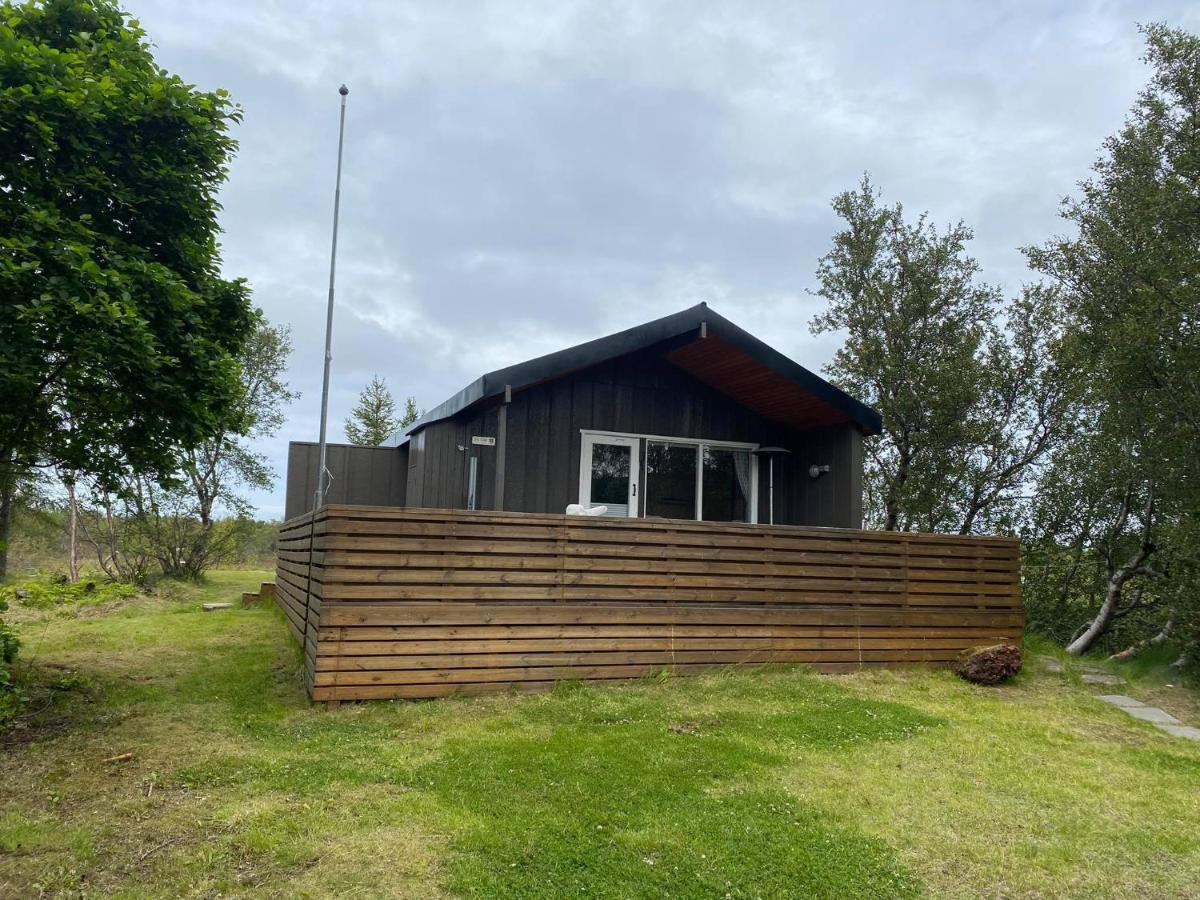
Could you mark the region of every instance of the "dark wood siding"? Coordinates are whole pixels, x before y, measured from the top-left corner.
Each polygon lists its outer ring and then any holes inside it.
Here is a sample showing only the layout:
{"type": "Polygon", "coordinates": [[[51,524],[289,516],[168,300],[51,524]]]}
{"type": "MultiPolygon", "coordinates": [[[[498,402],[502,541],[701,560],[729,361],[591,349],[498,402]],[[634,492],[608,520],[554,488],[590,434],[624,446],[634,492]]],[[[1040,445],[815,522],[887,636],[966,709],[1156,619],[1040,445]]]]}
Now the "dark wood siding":
{"type": "MultiPolygon", "coordinates": [[[[409,506],[458,509],[467,507],[467,457],[478,457],[478,508],[537,513],[561,513],[569,503],[577,502],[582,429],[783,446],[793,453],[776,460],[776,524],[858,527],[861,523],[862,436],[854,425],[838,425],[800,431],[769,421],[654,354],[643,353],[605,363],[514,394],[507,410],[503,503],[495,495],[497,448],[471,444],[472,435],[497,437],[498,409],[495,405],[429,425],[414,437],[408,484],[409,506]],[[812,480],[807,473],[811,465],[829,465],[832,471],[812,480]]],[[[767,464],[760,462],[759,522],[767,521],[767,464]]]]}
{"type": "MultiPolygon", "coordinates": [[[[407,503],[406,487],[408,462],[408,447],[372,447],[343,444],[327,444],[327,466],[333,478],[326,499],[330,503],[361,504],[403,508],[407,503]]],[[[290,442],[289,447],[285,503],[285,519],[290,519],[311,511],[316,487],[316,473],[319,455],[319,444],[311,442],[290,442]]]]}
{"type": "MultiPolygon", "coordinates": [[[[495,463],[498,447],[473,444],[472,437],[497,437],[499,411],[494,407],[468,416],[436,422],[424,428],[410,439],[410,466],[408,470],[408,489],[409,505],[413,507],[466,509],[468,498],[469,458],[477,458],[477,509],[495,509],[495,463]]],[[[513,431],[510,418],[509,433],[513,431]]]]}

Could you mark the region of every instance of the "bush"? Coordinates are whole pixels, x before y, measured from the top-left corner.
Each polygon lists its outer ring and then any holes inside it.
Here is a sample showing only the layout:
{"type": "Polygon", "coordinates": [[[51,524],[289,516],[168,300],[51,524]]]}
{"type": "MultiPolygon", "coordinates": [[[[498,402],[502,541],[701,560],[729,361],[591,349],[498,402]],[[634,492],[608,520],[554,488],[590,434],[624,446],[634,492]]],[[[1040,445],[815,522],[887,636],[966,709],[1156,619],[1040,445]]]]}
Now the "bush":
{"type": "Polygon", "coordinates": [[[975,684],[988,685],[998,684],[1017,674],[1021,670],[1023,654],[1020,648],[1010,644],[999,644],[964,651],[960,656],[955,668],[956,673],[965,680],[975,684]]]}
{"type": "MultiPolygon", "coordinates": [[[[19,703],[12,680],[11,667],[16,658],[20,643],[13,628],[0,616],[0,732],[4,729],[16,713],[19,703]]],[[[0,597],[0,615],[7,610],[8,606],[4,599],[0,597]]]]}
{"type": "Polygon", "coordinates": [[[46,578],[28,581],[0,588],[0,602],[9,601],[25,607],[43,610],[69,606],[97,605],[130,598],[138,593],[138,588],[132,584],[84,579],[72,584],[63,577],[56,579],[46,578]]]}

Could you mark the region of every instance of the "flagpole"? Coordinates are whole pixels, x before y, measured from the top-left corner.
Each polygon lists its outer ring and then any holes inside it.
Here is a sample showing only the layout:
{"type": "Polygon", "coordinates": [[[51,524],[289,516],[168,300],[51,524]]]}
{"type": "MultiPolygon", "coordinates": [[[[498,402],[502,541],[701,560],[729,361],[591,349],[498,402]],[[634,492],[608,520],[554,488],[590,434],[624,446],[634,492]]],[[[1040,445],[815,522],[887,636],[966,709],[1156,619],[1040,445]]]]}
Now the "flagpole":
{"type": "Polygon", "coordinates": [[[343,83],[338,90],[341,98],[336,178],[326,325],[324,364],[319,439],[319,457],[314,504],[314,511],[324,505],[327,471],[327,421],[331,363],[332,358],[331,349],[335,286],[335,276],[340,198],[340,188],[343,152],[346,100],[349,90],[343,83]]]}

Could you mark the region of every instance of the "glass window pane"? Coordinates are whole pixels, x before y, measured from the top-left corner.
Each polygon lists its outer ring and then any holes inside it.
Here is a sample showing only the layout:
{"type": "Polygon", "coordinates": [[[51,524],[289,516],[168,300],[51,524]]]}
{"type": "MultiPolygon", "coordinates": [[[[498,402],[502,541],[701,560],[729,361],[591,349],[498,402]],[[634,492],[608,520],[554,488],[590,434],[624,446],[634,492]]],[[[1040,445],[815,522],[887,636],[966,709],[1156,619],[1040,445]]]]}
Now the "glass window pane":
{"type": "Polygon", "coordinates": [[[595,505],[608,505],[610,513],[622,515],[626,514],[628,505],[632,447],[625,445],[619,445],[595,443],[592,447],[592,456],[590,502],[595,505]]]}
{"type": "Polygon", "coordinates": [[[750,455],[749,451],[705,446],[703,456],[703,479],[702,518],[709,521],[733,521],[744,522],[749,520],[751,485],[750,455]]]}
{"type": "Polygon", "coordinates": [[[697,458],[698,448],[694,445],[683,445],[649,441],[647,445],[646,454],[645,515],[671,518],[696,519],[697,477],[697,458]]]}

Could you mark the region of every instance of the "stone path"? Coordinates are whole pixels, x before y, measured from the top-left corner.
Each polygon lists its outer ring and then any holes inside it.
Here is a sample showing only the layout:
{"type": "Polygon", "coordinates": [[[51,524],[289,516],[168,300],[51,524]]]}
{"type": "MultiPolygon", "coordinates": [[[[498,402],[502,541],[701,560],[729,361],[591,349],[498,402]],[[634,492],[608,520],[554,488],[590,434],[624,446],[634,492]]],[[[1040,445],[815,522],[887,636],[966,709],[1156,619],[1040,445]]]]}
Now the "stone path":
{"type": "Polygon", "coordinates": [[[1092,685],[1107,685],[1109,686],[1123,684],[1125,680],[1118,676],[1106,673],[1085,671],[1081,675],[1081,679],[1082,683],[1092,685]]]}
{"type": "Polygon", "coordinates": [[[1150,723],[1164,731],[1178,737],[1200,741],[1200,728],[1183,725],[1179,720],[1157,707],[1150,707],[1129,696],[1117,694],[1118,695],[1100,695],[1098,699],[1122,709],[1131,716],[1150,723]]]}
{"type": "MultiPolygon", "coordinates": [[[[1132,717],[1145,721],[1174,736],[1200,742],[1200,728],[1185,725],[1165,711],[1156,707],[1147,706],[1141,701],[1123,694],[1098,695],[1098,699],[1121,709],[1132,717]]],[[[1080,679],[1084,684],[1095,685],[1118,685],[1124,683],[1124,679],[1095,666],[1079,665],[1080,679]]],[[[1053,673],[1062,673],[1066,670],[1060,660],[1048,656],[1042,656],[1038,659],[1046,670],[1053,673]]]]}

